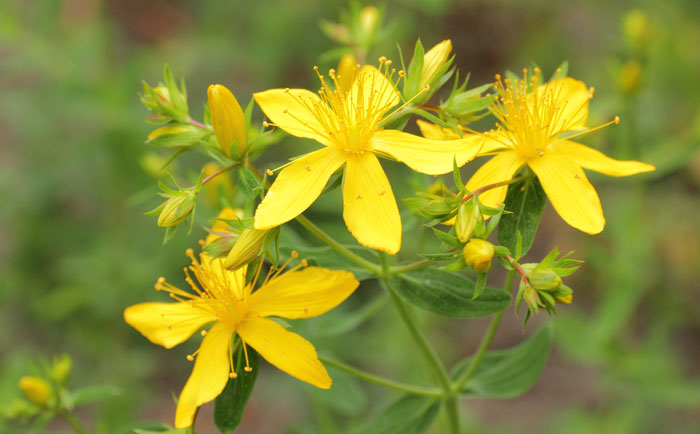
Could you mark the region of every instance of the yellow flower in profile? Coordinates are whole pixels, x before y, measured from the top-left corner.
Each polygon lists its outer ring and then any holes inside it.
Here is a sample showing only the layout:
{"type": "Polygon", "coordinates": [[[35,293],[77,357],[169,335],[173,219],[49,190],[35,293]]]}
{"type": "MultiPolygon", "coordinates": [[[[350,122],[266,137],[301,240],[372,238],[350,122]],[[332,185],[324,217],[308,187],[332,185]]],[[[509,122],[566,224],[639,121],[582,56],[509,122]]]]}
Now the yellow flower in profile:
{"type": "Polygon", "coordinates": [[[297,267],[283,274],[281,269],[268,275],[261,287],[253,292],[253,285],[257,280],[260,266],[251,283],[245,284],[246,266],[234,272],[225,269],[222,260],[201,253],[199,261],[189,248],[187,253],[193,264],[184,270],[193,292],[183,290],[166,283],[164,277],[158,280],[154,288],[168,292],[175,302],[170,303],[152,302],[129,306],[124,313],[125,321],[154,343],[169,349],[183,342],[203,327],[213,324],[208,330],[200,332],[204,337],[199,349],[187,359],[196,360],[191,374],[179,397],[175,418],[175,427],[180,428],[191,427],[197,407],[214,399],[221,393],[229,378],[236,378],[238,374],[234,371],[232,339],[236,336],[241,341],[246,359],[246,372],[250,372],[247,360],[247,345],[253,348],[270,363],[292,376],[320,388],[329,389],[331,380],[311,343],[268,318],[272,316],[293,319],[317,316],[337,306],[355,290],[359,283],[350,272],[339,270],[335,271],[314,267],[303,268],[297,267]]]}
{"type": "Polygon", "coordinates": [[[335,70],[330,70],[329,76],[335,86],[332,90],[325,77],[319,74],[322,86],[318,93],[302,89],[274,89],[254,94],[255,100],[273,124],[292,135],[316,140],[325,147],[295,160],[282,170],[255,212],[255,229],[267,229],[282,224],[296,217],[309,207],[320,194],[331,175],[345,164],[345,171],[343,191],[344,205],[343,217],[351,233],[362,245],[394,254],[399,251],[401,243],[401,222],[398,209],[391,187],[378,159],[377,154],[403,162],[415,171],[435,175],[451,172],[455,158],[460,166],[473,158],[479,149],[482,139],[472,137],[450,141],[432,140],[395,130],[383,130],[380,125],[391,109],[399,104],[401,97],[396,87],[403,74],[390,68],[391,62],[382,57],[378,68],[366,65],[358,72],[350,90],[346,93],[339,84],[335,70]]]}
{"type": "Polygon", "coordinates": [[[424,56],[423,65],[420,77],[419,87],[423,87],[432,82],[438,72],[443,66],[448,59],[452,49],[451,40],[444,40],[427,51],[424,56]]]}
{"type": "MultiPolygon", "coordinates": [[[[494,155],[467,181],[466,188],[471,190],[510,179],[526,164],[537,176],[556,211],[570,225],[586,233],[595,234],[603,230],[605,222],[598,194],[585,175],[584,168],[611,176],[622,177],[655,170],[654,166],[642,162],[614,160],[595,150],[571,140],[576,137],[614,123],[619,123],[619,119],[595,128],[586,128],[589,101],[593,95],[593,89],[588,89],[583,82],[570,78],[558,78],[539,86],[541,70],[537,69],[529,79],[526,71],[523,79],[502,79],[498,75],[495,87],[498,92],[490,109],[499,122],[498,129],[480,135],[485,138],[480,155],[494,155]]],[[[506,195],[507,187],[500,187],[481,193],[480,200],[486,205],[495,207],[502,203],[506,195]]]]}

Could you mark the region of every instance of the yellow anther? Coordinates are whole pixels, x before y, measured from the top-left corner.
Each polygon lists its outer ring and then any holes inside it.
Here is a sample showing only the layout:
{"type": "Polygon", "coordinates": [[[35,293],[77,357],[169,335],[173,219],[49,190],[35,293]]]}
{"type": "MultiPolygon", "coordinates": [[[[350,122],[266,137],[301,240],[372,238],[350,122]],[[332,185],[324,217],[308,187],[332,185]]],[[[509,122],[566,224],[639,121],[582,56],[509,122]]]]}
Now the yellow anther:
{"type": "Polygon", "coordinates": [[[202,337],[206,336],[207,335],[207,331],[206,330],[202,330],[200,333],[202,337]]]}
{"type": "Polygon", "coordinates": [[[296,259],[299,257],[299,253],[295,250],[294,249],[291,253],[291,256],[296,259]]]}
{"type": "Polygon", "coordinates": [[[186,249],[185,253],[188,257],[192,257],[194,254],[194,252],[192,248],[187,248],[189,249],[186,249]]]}
{"type": "Polygon", "coordinates": [[[188,355],[187,354],[186,359],[191,362],[194,361],[194,357],[192,355],[188,355]]]}
{"type": "Polygon", "coordinates": [[[387,61],[387,58],[385,56],[381,56],[380,58],[379,56],[378,62],[381,64],[387,61]]]}
{"type": "Polygon", "coordinates": [[[262,123],[263,127],[267,128],[271,125],[266,121],[263,121],[262,123]]]}
{"type": "Polygon", "coordinates": [[[230,372],[229,374],[229,378],[234,379],[238,377],[236,373],[234,372],[230,372]]]}
{"type": "Polygon", "coordinates": [[[302,259],[301,261],[301,265],[304,267],[308,267],[308,261],[306,259],[302,259]]]}
{"type": "Polygon", "coordinates": [[[619,116],[615,116],[614,121],[615,124],[620,124],[620,120],[621,121],[619,116]]]}
{"type": "Polygon", "coordinates": [[[266,174],[269,176],[273,176],[274,174],[274,172],[272,170],[268,169],[266,169],[266,174]]]}
{"type": "Polygon", "coordinates": [[[252,368],[248,366],[246,366],[245,368],[244,366],[244,371],[247,372],[252,372],[252,368]]]}

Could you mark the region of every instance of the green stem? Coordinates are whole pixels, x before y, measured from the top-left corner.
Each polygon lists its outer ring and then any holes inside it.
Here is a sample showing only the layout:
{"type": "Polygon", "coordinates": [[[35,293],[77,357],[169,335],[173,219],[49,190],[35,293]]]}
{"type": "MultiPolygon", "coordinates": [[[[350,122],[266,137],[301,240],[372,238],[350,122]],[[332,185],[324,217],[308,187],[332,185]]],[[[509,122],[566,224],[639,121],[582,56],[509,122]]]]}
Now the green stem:
{"type": "Polygon", "coordinates": [[[390,267],[389,272],[391,274],[400,274],[406,272],[411,271],[422,268],[431,264],[433,261],[426,259],[417,262],[394,267],[390,267]]]}
{"type": "MultiPolygon", "coordinates": [[[[502,318],[504,311],[501,311],[494,315],[488,328],[468,368],[460,378],[455,381],[453,392],[458,394],[467,384],[475,372],[489,347],[502,318]]],[[[509,271],[504,287],[504,291],[509,292],[510,288],[512,285],[514,277],[514,271],[509,271]]]]}
{"type": "Polygon", "coordinates": [[[323,231],[303,215],[300,215],[295,218],[302,226],[322,241],[329,245],[332,249],[358,265],[377,275],[381,275],[381,269],[375,264],[359,256],[343,246],[323,231]]]}
{"type": "Polygon", "coordinates": [[[393,302],[401,318],[413,339],[420,349],[426,362],[437,378],[442,390],[442,396],[445,402],[447,412],[448,430],[449,434],[459,434],[459,422],[457,404],[452,388],[449,376],[444,365],[415,320],[413,313],[396,292],[389,282],[390,269],[387,259],[386,254],[380,253],[380,260],[382,267],[381,281],[391,296],[393,302]]]}
{"type": "Polygon", "coordinates": [[[427,396],[440,398],[444,395],[441,389],[413,385],[399,382],[375,375],[361,370],[331,358],[319,356],[319,360],[325,364],[369,382],[388,388],[413,395],[427,396]]]}
{"type": "Polygon", "coordinates": [[[87,434],[87,431],[83,427],[79,420],[71,413],[67,411],[62,411],[57,414],[67,422],[68,422],[76,434],[87,434]]]}
{"type": "Polygon", "coordinates": [[[211,174],[202,180],[201,185],[203,185],[210,181],[210,180],[223,173],[227,171],[240,166],[242,164],[238,163],[237,164],[231,165],[223,168],[211,174]]]}

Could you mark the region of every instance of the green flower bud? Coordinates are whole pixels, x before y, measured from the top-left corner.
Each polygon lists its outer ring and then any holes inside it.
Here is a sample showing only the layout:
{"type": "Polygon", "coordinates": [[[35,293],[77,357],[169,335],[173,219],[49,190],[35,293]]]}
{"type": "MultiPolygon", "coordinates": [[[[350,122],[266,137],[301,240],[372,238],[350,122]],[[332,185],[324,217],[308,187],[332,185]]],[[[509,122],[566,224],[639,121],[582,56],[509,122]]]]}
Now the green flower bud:
{"type": "Polygon", "coordinates": [[[483,222],[483,216],[480,211],[478,206],[473,200],[469,200],[461,205],[456,216],[455,227],[457,236],[460,242],[465,243],[471,238],[477,225],[481,222],[483,222]]]}
{"type": "Polygon", "coordinates": [[[25,376],[20,379],[17,386],[21,389],[28,401],[39,406],[43,407],[47,405],[52,396],[51,386],[45,381],[39,378],[30,376],[25,376]]]}
{"type": "Polygon", "coordinates": [[[375,31],[380,17],[380,13],[378,9],[374,6],[370,5],[363,8],[360,12],[359,18],[360,20],[360,27],[362,32],[364,36],[371,36],[375,31]]]}
{"type": "Polygon", "coordinates": [[[260,254],[267,231],[266,230],[246,229],[241,232],[223,264],[226,268],[234,271],[251,262],[260,254]]]}
{"type": "Polygon", "coordinates": [[[561,277],[556,274],[552,269],[548,268],[541,270],[535,270],[528,274],[528,280],[533,287],[538,290],[548,291],[553,290],[559,287],[562,283],[561,277]]]}
{"type": "Polygon", "coordinates": [[[196,192],[192,189],[186,189],[171,197],[165,202],[158,218],[157,225],[161,227],[174,227],[185,221],[190,215],[193,210],[196,203],[196,192]]]}
{"type": "Polygon", "coordinates": [[[635,9],[626,14],[623,23],[623,28],[625,37],[630,45],[637,48],[643,48],[650,41],[653,34],[653,26],[648,16],[642,10],[635,9]]]}
{"type": "Polygon", "coordinates": [[[468,266],[479,273],[485,273],[489,271],[494,253],[494,246],[490,242],[480,239],[471,239],[464,247],[463,252],[465,261],[468,266]]]}
{"type": "Polygon", "coordinates": [[[63,384],[69,377],[71,373],[72,369],[72,360],[69,356],[65,354],[59,357],[54,357],[53,363],[50,375],[51,375],[51,378],[59,384],[63,384]]]}

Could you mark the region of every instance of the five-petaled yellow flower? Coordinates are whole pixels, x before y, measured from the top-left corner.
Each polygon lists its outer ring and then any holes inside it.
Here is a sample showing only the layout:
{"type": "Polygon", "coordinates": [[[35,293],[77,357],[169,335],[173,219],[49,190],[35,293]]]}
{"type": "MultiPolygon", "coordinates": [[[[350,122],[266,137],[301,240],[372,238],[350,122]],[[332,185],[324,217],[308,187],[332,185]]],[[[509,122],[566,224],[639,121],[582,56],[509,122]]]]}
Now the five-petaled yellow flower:
{"type": "MultiPolygon", "coordinates": [[[[245,284],[246,266],[234,272],[224,268],[222,259],[214,259],[202,253],[198,261],[192,251],[187,249],[193,264],[186,271],[188,282],[194,292],[188,292],[170,285],[161,277],[156,284],[156,289],[167,291],[176,302],[172,303],[153,302],[134,305],[124,310],[125,321],[154,343],[169,348],[180,344],[206,325],[213,324],[207,331],[201,331],[204,338],[198,351],[187,359],[192,360],[196,356],[193,371],[179,397],[174,424],[179,428],[190,427],[198,406],[212,400],[221,393],[229,378],[238,377],[233,368],[232,339],[235,333],[240,339],[247,359],[246,344],[250,346],[269,362],[288,374],[320,388],[330,388],[331,381],[312,344],[300,336],[289,331],[268,317],[273,316],[291,319],[313,317],[324,313],[338,305],[354,291],[359,284],[352,273],[340,270],[336,271],[316,267],[296,268],[281,275],[281,269],[269,275],[260,288],[253,292],[253,283],[245,284]],[[194,275],[199,285],[190,276],[189,271],[194,275]]],[[[257,273],[252,282],[257,282],[257,273]]]]}
{"type": "MultiPolygon", "coordinates": [[[[524,79],[497,79],[495,86],[498,93],[490,110],[499,122],[498,128],[482,135],[485,139],[479,155],[494,155],[467,182],[466,187],[471,190],[510,179],[526,164],[537,176],[555,209],[568,224],[586,233],[595,234],[603,231],[605,220],[598,195],[584,173],[583,168],[618,177],[656,170],[654,166],[636,161],[621,161],[610,158],[598,151],[570,140],[576,137],[602,127],[586,129],[589,101],[593,95],[593,89],[588,89],[583,82],[570,78],[559,78],[538,86],[541,71],[537,68],[529,80],[526,69],[524,79]],[[577,132],[569,135],[564,133],[577,132]]],[[[503,202],[507,190],[505,186],[486,191],[480,195],[480,200],[487,205],[496,206],[503,202]]]]}
{"type": "Polygon", "coordinates": [[[402,162],[415,171],[435,175],[451,172],[455,160],[460,166],[473,158],[478,151],[481,140],[477,137],[447,141],[431,140],[400,131],[381,129],[381,123],[401,100],[400,93],[396,87],[404,72],[389,69],[392,62],[380,57],[379,68],[364,66],[358,72],[348,92],[343,91],[335,71],[329,71],[329,77],[334,83],[333,90],[324,76],[319,75],[322,86],[318,93],[302,89],[275,89],[253,94],[255,100],[273,124],[292,135],[316,140],[326,147],[295,160],[281,171],[255,212],[255,229],[267,229],[289,221],[307,209],[321,193],[330,176],[344,164],[343,216],[349,230],[360,244],[392,254],[399,251],[401,243],[401,222],[397,205],[390,185],[376,155],[386,156],[402,162]]]}

